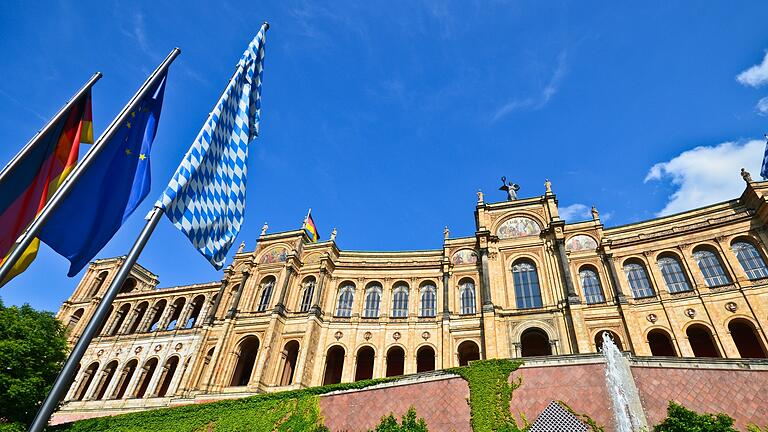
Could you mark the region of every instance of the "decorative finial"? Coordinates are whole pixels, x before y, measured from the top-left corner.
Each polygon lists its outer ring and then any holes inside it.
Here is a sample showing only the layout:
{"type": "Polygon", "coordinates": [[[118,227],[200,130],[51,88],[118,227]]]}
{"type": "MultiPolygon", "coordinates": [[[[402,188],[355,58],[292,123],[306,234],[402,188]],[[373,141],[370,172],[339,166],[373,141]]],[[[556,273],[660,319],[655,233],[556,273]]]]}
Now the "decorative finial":
{"type": "Polygon", "coordinates": [[[260,236],[261,235],[262,236],[266,235],[267,229],[268,229],[268,225],[266,221],[262,227],[260,236]]]}
{"type": "Polygon", "coordinates": [[[444,229],[444,239],[448,239],[450,234],[450,232],[448,226],[446,225],[444,229]]]}
{"type": "Polygon", "coordinates": [[[477,203],[479,204],[483,204],[484,200],[483,193],[481,190],[478,190],[477,193],[477,203]]]}
{"type": "Polygon", "coordinates": [[[268,30],[270,28],[270,24],[266,21],[265,22],[264,20],[263,25],[265,28],[265,30],[268,30]]]}
{"type": "Polygon", "coordinates": [[[520,189],[519,185],[510,181],[507,185],[507,180],[505,176],[501,176],[502,186],[498,189],[507,192],[507,200],[512,201],[517,200],[517,196],[516,192],[520,189]]]}
{"type": "Polygon", "coordinates": [[[330,241],[335,241],[335,240],[337,233],[337,229],[334,227],[330,235],[330,241]]]}
{"type": "Polygon", "coordinates": [[[547,194],[552,194],[551,183],[549,179],[545,179],[544,186],[545,184],[545,193],[547,194]]]}
{"type": "Polygon", "coordinates": [[[591,210],[593,220],[599,220],[599,213],[596,207],[592,205],[591,210]]]}
{"type": "Polygon", "coordinates": [[[238,248],[237,252],[235,253],[242,253],[245,247],[245,243],[246,242],[242,241],[238,248]]]}
{"type": "Polygon", "coordinates": [[[741,172],[740,173],[742,177],[745,182],[749,183],[753,182],[753,180],[750,173],[743,168],[741,168],[741,172]]]}

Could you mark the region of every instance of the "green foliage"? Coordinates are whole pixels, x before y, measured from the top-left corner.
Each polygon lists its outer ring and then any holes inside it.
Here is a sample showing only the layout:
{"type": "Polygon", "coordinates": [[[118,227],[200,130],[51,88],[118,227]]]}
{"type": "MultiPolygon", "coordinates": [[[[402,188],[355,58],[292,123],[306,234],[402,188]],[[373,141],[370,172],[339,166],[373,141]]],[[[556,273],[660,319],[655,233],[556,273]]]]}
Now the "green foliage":
{"type": "Polygon", "coordinates": [[[27,429],[25,425],[21,423],[15,422],[13,423],[0,423],[0,432],[25,432],[27,429]]]}
{"type": "Polygon", "coordinates": [[[388,416],[382,417],[380,424],[376,427],[375,432],[428,432],[427,424],[423,418],[417,418],[415,408],[411,406],[408,411],[402,416],[400,425],[394,415],[390,413],[388,416]]]}
{"type": "Polygon", "coordinates": [[[20,307],[5,307],[0,299],[0,422],[7,422],[0,431],[11,431],[7,423],[19,422],[25,425],[30,423],[53,383],[66,357],[67,348],[66,331],[50,312],[36,311],[28,305],[20,307]]]}
{"type": "Polygon", "coordinates": [[[54,431],[81,432],[94,432],[108,430],[114,432],[187,432],[269,431],[303,431],[320,432],[327,431],[320,415],[318,399],[319,395],[333,391],[364,388],[373,385],[393,380],[397,378],[385,378],[281,392],[263,394],[240,399],[139,412],[110,417],[94,418],[49,428],[54,431]]]}
{"type": "Polygon", "coordinates": [[[470,389],[470,398],[469,402],[471,415],[471,423],[473,431],[478,432],[500,431],[505,432],[516,432],[520,431],[510,411],[510,403],[513,390],[519,386],[520,382],[509,384],[509,375],[520,366],[522,362],[505,359],[473,361],[470,366],[454,368],[448,371],[460,375],[468,382],[470,389]]]}
{"type": "Polygon", "coordinates": [[[750,432],[768,432],[768,425],[763,429],[762,429],[757,425],[753,424],[749,424],[747,427],[747,431],[750,432]]]}
{"type": "Polygon", "coordinates": [[[667,411],[667,418],[653,428],[653,432],[738,432],[733,427],[734,419],[723,413],[715,414],[699,414],[671,401],[670,402],[667,411]]]}
{"type": "Polygon", "coordinates": [[[567,404],[563,401],[559,400],[556,402],[559,404],[576,417],[587,424],[592,432],[604,432],[604,428],[597,423],[596,421],[586,414],[579,413],[574,410],[567,404]]]}

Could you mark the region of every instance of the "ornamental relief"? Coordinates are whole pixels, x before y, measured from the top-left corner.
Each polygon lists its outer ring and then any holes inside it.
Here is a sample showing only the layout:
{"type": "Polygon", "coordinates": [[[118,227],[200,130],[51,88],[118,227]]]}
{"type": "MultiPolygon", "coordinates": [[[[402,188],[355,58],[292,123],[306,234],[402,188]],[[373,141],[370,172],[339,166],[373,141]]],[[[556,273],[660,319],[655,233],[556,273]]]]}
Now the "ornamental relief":
{"type": "Polygon", "coordinates": [[[538,235],[541,233],[541,228],[537,222],[530,218],[521,216],[517,216],[508,219],[501,224],[497,229],[497,236],[501,239],[508,239],[526,237],[538,235]]]}

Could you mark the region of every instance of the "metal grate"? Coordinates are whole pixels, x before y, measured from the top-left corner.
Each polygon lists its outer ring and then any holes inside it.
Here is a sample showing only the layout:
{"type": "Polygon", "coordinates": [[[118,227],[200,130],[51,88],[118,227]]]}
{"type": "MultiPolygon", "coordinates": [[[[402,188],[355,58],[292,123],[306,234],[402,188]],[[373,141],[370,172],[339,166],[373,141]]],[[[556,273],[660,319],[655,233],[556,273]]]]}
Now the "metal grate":
{"type": "Polygon", "coordinates": [[[542,413],[536,419],[529,430],[531,432],[588,432],[589,427],[561,405],[553,400],[542,413]]]}

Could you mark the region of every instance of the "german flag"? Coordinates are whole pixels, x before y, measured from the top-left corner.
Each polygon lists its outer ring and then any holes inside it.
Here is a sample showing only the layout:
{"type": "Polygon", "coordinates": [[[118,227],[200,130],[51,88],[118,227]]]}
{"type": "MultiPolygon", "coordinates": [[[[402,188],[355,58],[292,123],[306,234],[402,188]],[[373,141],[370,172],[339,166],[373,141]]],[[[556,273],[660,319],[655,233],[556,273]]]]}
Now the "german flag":
{"type": "MultiPolygon", "coordinates": [[[[6,260],[17,239],[43,209],[48,201],[77,164],[80,143],[94,143],[93,136],[91,101],[90,90],[84,94],[70,107],[68,112],[42,137],[33,146],[4,178],[0,179],[0,264],[6,260]]],[[[0,282],[1,286],[26,269],[35,258],[39,247],[39,239],[34,239],[14,266],[7,278],[0,282]]]]}
{"type": "Polygon", "coordinates": [[[311,215],[311,209],[307,216],[304,226],[304,229],[307,234],[312,242],[317,242],[319,238],[319,235],[314,221],[311,215]]]}

